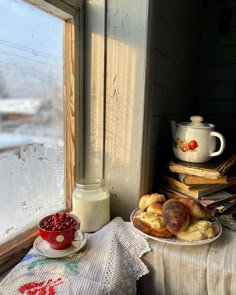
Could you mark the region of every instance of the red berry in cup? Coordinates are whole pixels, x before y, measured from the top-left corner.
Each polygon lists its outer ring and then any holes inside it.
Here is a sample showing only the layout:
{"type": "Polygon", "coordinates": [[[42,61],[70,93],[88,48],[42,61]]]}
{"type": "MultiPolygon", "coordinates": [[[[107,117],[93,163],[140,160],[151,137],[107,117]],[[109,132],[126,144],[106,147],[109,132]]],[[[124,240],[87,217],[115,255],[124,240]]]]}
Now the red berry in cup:
{"type": "Polygon", "coordinates": [[[77,224],[76,220],[73,218],[68,214],[64,212],[62,213],[57,213],[55,214],[47,220],[44,220],[40,225],[41,228],[48,231],[60,231],[69,229],[74,228],[77,224]]]}

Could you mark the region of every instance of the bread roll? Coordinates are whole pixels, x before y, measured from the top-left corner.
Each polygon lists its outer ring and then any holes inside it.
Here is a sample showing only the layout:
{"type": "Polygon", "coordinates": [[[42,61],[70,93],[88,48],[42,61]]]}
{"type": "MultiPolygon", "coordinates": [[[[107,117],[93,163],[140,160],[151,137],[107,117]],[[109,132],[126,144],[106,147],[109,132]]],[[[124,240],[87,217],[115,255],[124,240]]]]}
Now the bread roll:
{"type": "Polygon", "coordinates": [[[179,239],[186,241],[195,241],[212,238],[213,237],[216,235],[216,232],[211,222],[204,220],[197,220],[193,222],[186,228],[186,229],[176,234],[176,237],[179,239]]]}
{"type": "Polygon", "coordinates": [[[146,211],[149,213],[155,213],[159,215],[163,215],[162,214],[163,203],[158,202],[154,202],[156,203],[153,203],[147,207],[146,211]]]}
{"type": "Polygon", "coordinates": [[[165,223],[167,228],[171,233],[175,235],[179,232],[182,231],[188,227],[190,219],[190,214],[189,210],[184,204],[180,202],[176,199],[169,199],[164,203],[162,213],[163,219],[165,223]]]}
{"type": "Polygon", "coordinates": [[[142,212],[141,214],[134,217],[133,222],[134,226],[143,232],[150,235],[163,238],[167,238],[172,236],[172,235],[167,229],[164,222],[162,217],[154,213],[142,212]]]}
{"type": "Polygon", "coordinates": [[[144,211],[148,208],[147,207],[153,203],[158,202],[165,202],[166,200],[165,196],[163,194],[153,193],[155,194],[151,194],[143,195],[140,199],[139,204],[139,208],[144,211]]]}
{"type": "Polygon", "coordinates": [[[195,200],[188,198],[179,198],[181,199],[177,199],[181,202],[189,209],[192,219],[197,219],[195,220],[202,219],[207,220],[213,217],[213,213],[205,207],[199,202],[195,200]]]}

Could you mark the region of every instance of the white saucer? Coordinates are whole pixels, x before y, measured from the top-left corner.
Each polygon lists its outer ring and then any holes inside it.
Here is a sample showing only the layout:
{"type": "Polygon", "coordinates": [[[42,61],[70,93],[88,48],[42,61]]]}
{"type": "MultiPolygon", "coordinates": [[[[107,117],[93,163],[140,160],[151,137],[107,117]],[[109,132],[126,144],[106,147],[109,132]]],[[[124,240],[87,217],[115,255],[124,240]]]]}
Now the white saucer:
{"type": "Polygon", "coordinates": [[[43,256],[51,258],[59,258],[67,256],[76,252],[80,250],[86,244],[87,240],[86,236],[81,242],[74,241],[71,246],[65,249],[61,250],[55,250],[51,248],[48,242],[44,240],[39,236],[34,242],[33,245],[34,248],[37,253],[43,256]]]}

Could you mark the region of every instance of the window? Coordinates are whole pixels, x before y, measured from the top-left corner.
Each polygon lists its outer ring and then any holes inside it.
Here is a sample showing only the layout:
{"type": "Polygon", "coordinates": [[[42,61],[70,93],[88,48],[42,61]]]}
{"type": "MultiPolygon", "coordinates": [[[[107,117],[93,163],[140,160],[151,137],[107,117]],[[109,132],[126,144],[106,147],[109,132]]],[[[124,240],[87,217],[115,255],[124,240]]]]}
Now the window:
{"type": "Polygon", "coordinates": [[[4,243],[14,238],[26,229],[38,222],[43,216],[51,214],[56,210],[65,210],[64,186],[63,127],[63,64],[62,51],[63,21],[25,2],[12,0],[7,1],[0,0],[1,21],[0,60],[0,91],[2,95],[0,99],[1,125],[0,146],[4,150],[0,155],[0,184],[1,190],[0,243],[4,243]],[[9,25],[9,19],[14,19],[9,25]],[[10,152],[12,148],[16,150],[10,152]]]}
{"type": "MultiPolygon", "coordinates": [[[[45,13],[42,9],[49,12],[48,16],[51,22],[50,29],[53,21],[60,23],[63,30],[63,76],[57,73],[60,72],[55,62],[48,83],[49,87],[41,87],[45,89],[37,90],[32,81],[36,81],[38,72],[29,77],[32,88],[31,95],[35,98],[33,104],[28,101],[23,89],[15,93],[24,93],[22,104],[18,104],[17,115],[12,113],[16,103],[14,95],[8,93],[8,89],[15,90],[7,85],[3,73],[0,77],[0,95],[8,101],[8,108],[12,110],[11,114],[13,123],[23,119],[19,114],[19,110],[29,110],[26,117],[24,113],[24,123],[17,127],[17,131],[14,135],[13,140],[8,141],[9,137],[5,139],[6,148],[0,154],[0,172],[1,178],[7,170],[9,176],[4,185],[5,192],[11,186],[16,201],[20,207],[19,215],[10,207],[9,211],[4,210],[5,202],[0,198],[1,205],[0,209],[4,214],[1,220],[11,218],[19,223],[22,218],[21,213],[25,213],[29,218],[28,222],[22,224],[21,234],[15,231],[16,225],[11,226],[2,224],[0,228],[0,255],[0,272],[4,271],[4,267],[16,262],[31,244],[37,233],[37,222],[36,214],[40,220],[40,213],[43,207],[43,215],[48,213],[52,210],[71,209],[71,193],[74,186],[75,160],[75,124],[77,128],[77,138],[82,135],[80,131],[81,127],[75,116],[75,102],[79,103],[80,80],[81,78],[78,60],[79,51],[76,47],[79,37],[79,12],[78,1],[69,0],[57,1],[56,6],[50,5],[51,1],[37,0],[28,0],[24,5],[35,4],[38,8],[30,5],[32,26],[39,26],[32,15],[36,9],[39,14],[45,13]],[[34,116],[34,110],[37,114],[40,109],[47,122],[50,117],[58,125],[57,117],[61,116],[64,127],[56,128],[47,127],[52,132],[58,131],[57,137],[52,134],[45,138],[41,131],[37,116],[34,116]],[[52,103],[41,102],[38,98],[40,92],[44,91],[44,97],[50,92],[54,98],[64,89],[64,101],[52,103]],[[54,71],[58,80],[64,83],[55,83],[52,88],[54,71]],[[32,126],[35,122],[34,130],[38,131],[36,138],[32,134],[32,126]],[[21,196],[31,195],[32,200],[21,199],[21,196]],[[31,172],[24,170],[26,164],[31,166],[31,172]],[[16,183],[19,179],[23,182],[21,187],[16,183]],[[9,242],[3,235],[10,237],[9,242]],[[9,147],[15,150],[9,152],[9,147]],[[57,21],[52,14],[57,17],[57,21]],[[63,108],[59,107],[63,104],[63,108]]],[[[36,62],[40,59],[40,67],[45,62],[46,67],[55,60],[57,56],[49,53],[40,48],[33,51],[30,46],[22,45],[12,41],[1,39],[0,44],[0,51],[4,46],[11,49],[12,61],[22,58],[26,53],[34,55],[31,62],[36,62]]],[[[15,130],[16,126],[9,124],[9,115],[4,114],[4,133],[8,134],[15,130]]],[[[12,0],[7,2],[3,1],[5,5],[23,5],[22,0],[12,0]]],[[[27,67],[28,58],[22,68],[27,67]]],[[[10,201],[14,203],[14,198],[9,198],[10,201]]],[[[77,156],[81,151],[77,149],[77,156]]],[[[26,75],[22,75],[26,81],[26,75]]],[[[4,134],[0,130],[0,135],[4,134]]]]}

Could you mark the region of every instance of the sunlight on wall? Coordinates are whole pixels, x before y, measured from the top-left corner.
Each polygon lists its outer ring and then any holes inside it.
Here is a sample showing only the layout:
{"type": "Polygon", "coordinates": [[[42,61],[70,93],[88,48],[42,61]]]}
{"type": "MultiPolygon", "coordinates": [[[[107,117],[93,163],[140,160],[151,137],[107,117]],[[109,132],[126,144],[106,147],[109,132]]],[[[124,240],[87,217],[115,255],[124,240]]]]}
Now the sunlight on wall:
{"type": "Polygon", "coordinates": [[[106,142],[108,142],[108,146],[106,147],[106,152],[113,162],[124,164],[129,162],[131,153],[133,130],[133,125],[135,113],[134,112],[135,90],[136,68],[136,55],[135,50],[128,45],[118,41],[110,39],[108,39],[109,52],[112,52],[112,56],[108,56],[110,62],[107,67],[107,74],[109,77],[107,87],[107,104],[106,137],[106,142]],[[122,63],[116,63],[116,59],[122,60],[122,63]],[[114,63],[118,65],[114,68],[114,63]]]}
{"type": "MultiPolygon", "coordinates": [[[[133,127],[133,111],[135,96],[136,59],[136,52],[130,46],[118,41],[107,39],[108,45],[113,55],[108,57],[111,62],[107,66],[107,74],[109,76],[106,92],[107,99],[105,100],[106,106],[106,142],[110,142],[108,146],[105,146],[105,150],[108,156],[117,164],[126,164],[130,161],[133,127]],[[123,61],[118,64],[117,68],[113,65],[117,57],[123,61]]],[[[101,163],[101,154],[103,146],[103,115],[104,111],[103,104],[104,100],[103,83],[103,71],[100,69],[104,67],[104,39],[101,35],[93,33],[91,39],[92,48],[91,53],[91,72],[93,73],[90,86],[92,99],[90,109],[91,113],[90,122],[90,130],[89,130],[91,142],[89,160],[94,162],[101,163]]]]}
{"type": "Polygon", "coordinates": [[[91,37],[91,44],[93,45],[91,49],[91,70],[92,76],[90,88],[91,90],[91,103],[90,107],[91,111],[90,124],[90,128],[89,132],[91,140],[91,143],[89,159],[97,166],[101,161],[101,155],[103,147],[103,99],[104,93],[103,89],[104,85],[103,80],[104,82],[104,72],[100,70],[104,67],[103,60],[104,62],[104,36],[93,33],[91,37]]]}

